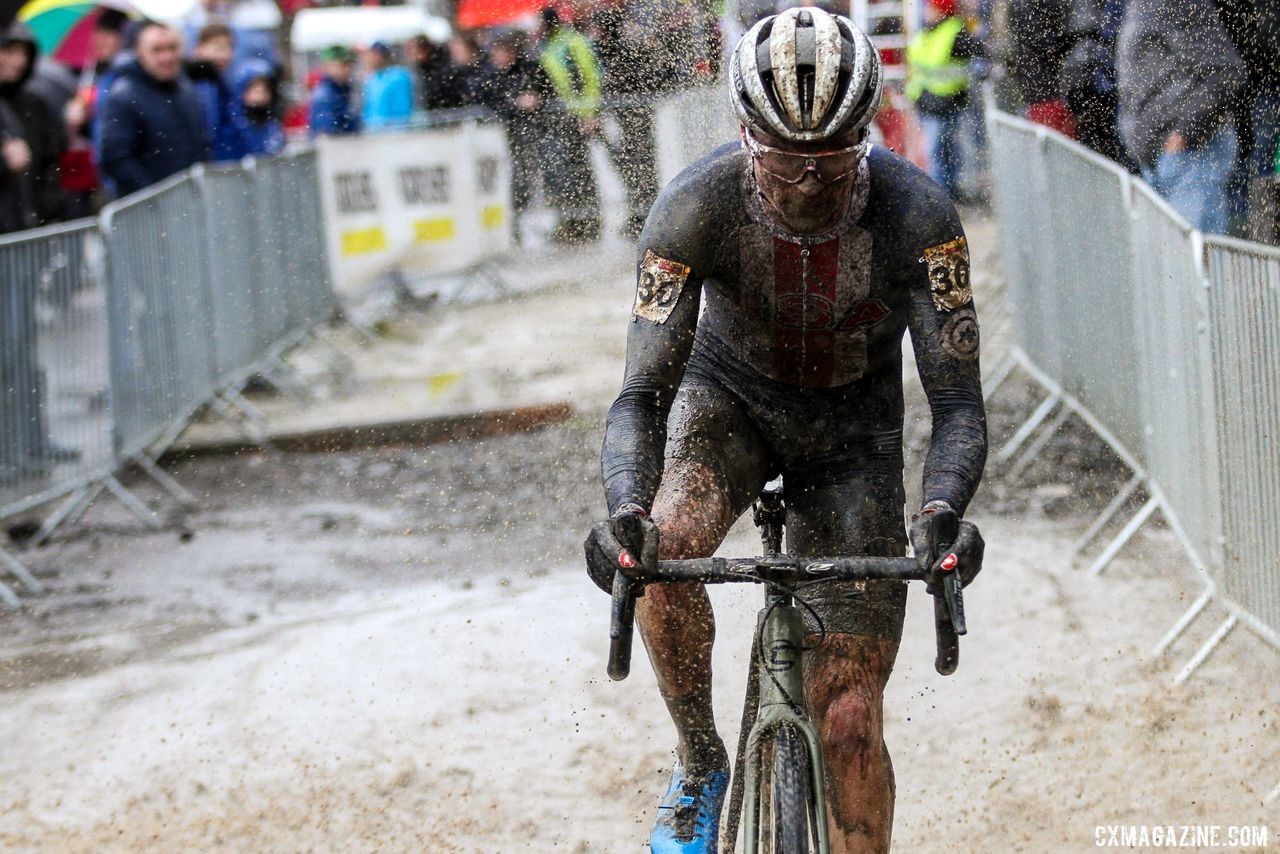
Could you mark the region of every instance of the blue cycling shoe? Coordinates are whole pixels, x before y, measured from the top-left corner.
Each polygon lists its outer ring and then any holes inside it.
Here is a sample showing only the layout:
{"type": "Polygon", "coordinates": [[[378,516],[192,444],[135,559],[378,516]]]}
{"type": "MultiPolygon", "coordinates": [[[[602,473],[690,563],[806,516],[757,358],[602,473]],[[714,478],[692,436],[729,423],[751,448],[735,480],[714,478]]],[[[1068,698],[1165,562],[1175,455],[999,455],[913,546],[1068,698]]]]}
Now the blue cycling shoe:
{"type": "Polygon", "coordinates": [[[650,838],[651,854],[716,854],[718,847],[718,832],[721,809],[729,783],[728,771],[712,772],[701,780],[685,779],[684,770],[679,764],[673,770],[670,786],[658,809],[656,822],[650,838]]]}

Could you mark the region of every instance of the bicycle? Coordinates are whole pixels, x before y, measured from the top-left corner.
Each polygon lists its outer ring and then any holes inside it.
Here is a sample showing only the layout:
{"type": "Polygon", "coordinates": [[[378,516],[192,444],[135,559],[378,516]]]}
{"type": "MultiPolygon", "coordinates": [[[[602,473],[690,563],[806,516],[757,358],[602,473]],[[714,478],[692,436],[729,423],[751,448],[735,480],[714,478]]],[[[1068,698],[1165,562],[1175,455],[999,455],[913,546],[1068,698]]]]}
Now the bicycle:
{"type": "MultiPolygon", "coordinates": [[[[767,486],[754,506],[753,519],[761,531],[764,555],[758,558],[733,559],[717,557],[659,562],[655,571],[639,566],[616,573],[613,583],[608,674],[617,682],[629,674],[636,597],[646,584],[692,582],[708,584],[738,582],[765,584],[765,605],[758,617],[728,809],[728,819],[720,840],[728,854],[735,851],[740,818],[745,822],[745,854],[829,854],[824,763],[819,737],[804,704],[802,655],[804,631],[800,609],[809,607],[798,594],[809,585],[828,580],[884,580],[925,581],[934,595],[936,643],[935,669],[944,676],[955,672],[959,658],[958,636],[967,633],[959,574],[939,560],[957,537],[959,518],[953,511],[940,511],[930,516],[930,542],[934,544],[926,570],[912,557],[855,557],[803,558],[781,553],[785,513],[781,486],[767,486]]],[[[623,532],[622,542],[630,551],[629,532],[623,532]]]]}

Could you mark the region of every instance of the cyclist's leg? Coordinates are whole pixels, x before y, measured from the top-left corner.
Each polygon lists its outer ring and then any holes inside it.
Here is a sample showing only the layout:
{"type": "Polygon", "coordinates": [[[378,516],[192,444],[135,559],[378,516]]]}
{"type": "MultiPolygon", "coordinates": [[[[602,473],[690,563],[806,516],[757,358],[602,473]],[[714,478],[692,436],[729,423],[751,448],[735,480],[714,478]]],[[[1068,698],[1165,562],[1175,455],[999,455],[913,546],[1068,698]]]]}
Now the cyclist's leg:
{"type": "MultiPolygon", "coordinates": [[[[713,554],[735,521],[759,493],[768,476],[766,457],[760,437],[739,403],[721,387],[687,375],[674,402],[666,465],[652,515],[661,532],[660,559],[704,557],[713,554]]],[[[651,585],[637,602],[636,618],[662,694],[679,734],[679,756],[687,771],[694,776],[728,767],[724,746],[716,731],[711,706],[711,649],[715,633],[713,612],[703,585],[651,585]]]]}
{"type": "MultiPolygon", "coordinates": [[[[823,585],[804,597],[814,605],[826,635],[824,642],[806,655],[806,698],[822,740],[828,776],[828,802],[833,854],[889,851],[894,803],[894,781],[891,761],[883,739],[882,694],[897,655],[905,607],[906,585],[898,581],[823,585]]],[[[788,483],[788,534],[793,551],[802,554],[899,556],[905,554],[901,476],[869,474],[834,484],[795,489],[788,483]]],[[[816,621],[808,619],[808,646],[820,640],[816,621]]]]}

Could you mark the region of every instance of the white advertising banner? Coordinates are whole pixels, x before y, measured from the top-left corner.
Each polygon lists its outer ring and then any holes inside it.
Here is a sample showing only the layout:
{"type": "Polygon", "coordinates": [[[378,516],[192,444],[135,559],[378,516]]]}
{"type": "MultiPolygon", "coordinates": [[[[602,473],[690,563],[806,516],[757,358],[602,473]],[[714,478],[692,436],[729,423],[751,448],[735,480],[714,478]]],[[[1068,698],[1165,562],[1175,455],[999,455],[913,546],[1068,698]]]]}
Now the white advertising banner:
{"type": "Polygon", "coordinates": [[[510,163],[503,129],[466,123],[449,128],[343,137],[322,137],[319,142],[319,164],[334,287],[339,296],[358,300],[392,270],[413,278],[461,273],[511,246],[510,163]]]}

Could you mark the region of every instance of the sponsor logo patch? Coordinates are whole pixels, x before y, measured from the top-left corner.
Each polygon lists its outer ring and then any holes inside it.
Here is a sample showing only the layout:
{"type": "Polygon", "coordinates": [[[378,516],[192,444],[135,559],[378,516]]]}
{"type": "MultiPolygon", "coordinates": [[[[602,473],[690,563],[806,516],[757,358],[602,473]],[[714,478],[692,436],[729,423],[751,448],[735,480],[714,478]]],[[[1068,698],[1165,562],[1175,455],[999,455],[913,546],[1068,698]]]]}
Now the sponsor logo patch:
{"type": "Polygon", "coordinates": [[[949,316],[945,322],[941,331],[941,346],[946,353],[957,359],[968,361],[975,359],[979,351],[980,337],[978,321],[974,311],[971,307],[957,311],[949,316]]]}
{"type": "Polygon", "coordinates": [[[969,303],[972,298],[970,279],[970,261],[966,238],[960,237],[949,242],[925,249],[921,260],[927,264],[931,295],[936,308],[940,311],[952,311],[969,303]]]}
{"type": "Polygon", "coordinates": [[[635,317],[645,319],[657,324],[664,324],[673,311],[691,271],[689,266],[660,257],[650,250],[646,250],[640,267],[636,298],[633,313],[635,317]]]}

